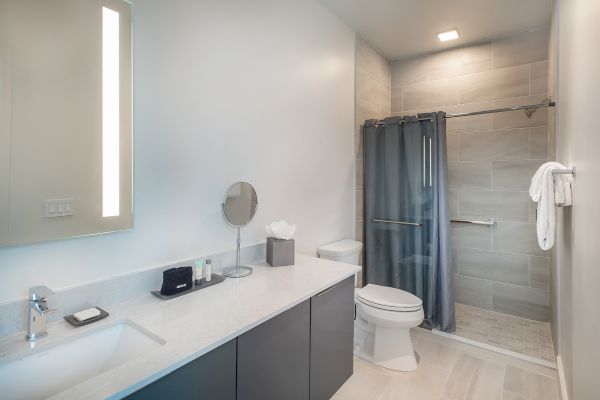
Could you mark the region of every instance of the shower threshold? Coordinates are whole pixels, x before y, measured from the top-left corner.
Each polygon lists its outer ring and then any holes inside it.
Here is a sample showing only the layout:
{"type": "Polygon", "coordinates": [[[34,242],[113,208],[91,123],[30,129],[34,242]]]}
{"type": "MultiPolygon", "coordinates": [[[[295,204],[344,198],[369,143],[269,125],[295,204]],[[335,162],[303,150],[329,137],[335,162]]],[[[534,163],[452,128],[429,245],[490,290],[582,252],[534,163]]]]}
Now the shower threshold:
{"type": "Polygon", "coordinates": [[[556,369],[556,364],[549,324],[461,304],[456,303],[456,330],[454,334],[447,333],[433,329],[433,333],[465,343],[469,344],[551,368],[556,369]]]}

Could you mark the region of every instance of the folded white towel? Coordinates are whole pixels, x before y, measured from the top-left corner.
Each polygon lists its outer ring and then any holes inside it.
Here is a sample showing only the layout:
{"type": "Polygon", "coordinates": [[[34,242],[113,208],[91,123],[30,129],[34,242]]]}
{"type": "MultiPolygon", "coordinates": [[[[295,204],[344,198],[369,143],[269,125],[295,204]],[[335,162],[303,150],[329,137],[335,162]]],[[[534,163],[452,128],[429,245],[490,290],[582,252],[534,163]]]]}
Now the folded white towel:
{"type": "Polygon", "coordinates": [[[529,193],[532,200],[538,202],[537,211],[536,231],[540,248],[547,250],[553,246],[555,241],[555,226],[556,222],[555,209],[557,203],[561,205],[570,205],[572,201],[570,186],[570,177],[561,175],[553,176],[552,171],[558,169],[567,169],[564,165],[554,162],[549,162],[540,166],[532,178],[529,193]]]}

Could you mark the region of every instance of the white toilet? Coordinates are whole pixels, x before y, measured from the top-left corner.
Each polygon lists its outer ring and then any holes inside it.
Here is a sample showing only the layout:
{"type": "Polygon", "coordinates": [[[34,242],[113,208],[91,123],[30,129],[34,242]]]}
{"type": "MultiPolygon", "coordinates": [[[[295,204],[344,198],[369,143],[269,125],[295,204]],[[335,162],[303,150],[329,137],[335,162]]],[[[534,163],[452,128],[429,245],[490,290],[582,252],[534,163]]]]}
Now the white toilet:
{"type": "MultiPolygon", "coordinates": [[[[364,360],[396,371],[414,371],[418,367],[410,335],[410,329],[418,326],[422,323],[424,316],[421,299],[414,295],[405,291],[394,288],[370,284],[355,291],[356,316],[354,334],[354,354],[364,360]]],[[[362,243],[346,239],[319,248],[318,251],[321,258],[358,265],[362,243]]]]}

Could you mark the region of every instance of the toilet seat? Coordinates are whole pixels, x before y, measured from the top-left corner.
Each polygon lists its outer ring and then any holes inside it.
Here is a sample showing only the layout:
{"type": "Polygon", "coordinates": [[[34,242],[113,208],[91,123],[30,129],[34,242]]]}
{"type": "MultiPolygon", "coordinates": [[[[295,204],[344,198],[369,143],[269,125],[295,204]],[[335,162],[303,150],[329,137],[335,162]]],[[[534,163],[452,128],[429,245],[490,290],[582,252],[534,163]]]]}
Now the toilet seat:
{"type": "Polygon", "coordinates": [[[364,287],[356,291],[356,296],[357,300],[366,305],[383,310],[399,312],[414,312],[422,309],[422,300],[416,296],[400,289],[371,284],[369,284],[364,287]]]}

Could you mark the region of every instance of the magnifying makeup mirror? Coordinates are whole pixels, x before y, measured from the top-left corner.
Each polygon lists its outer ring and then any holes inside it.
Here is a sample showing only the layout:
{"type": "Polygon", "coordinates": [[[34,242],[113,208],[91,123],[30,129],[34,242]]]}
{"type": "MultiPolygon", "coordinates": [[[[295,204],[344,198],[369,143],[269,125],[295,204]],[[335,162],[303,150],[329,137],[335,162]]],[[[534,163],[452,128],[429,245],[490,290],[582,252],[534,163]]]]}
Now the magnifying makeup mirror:
{"type": "Polygon", "coordinates": [[[229,225],[237,228],[237,242],[236,265],[224,268],[222,274],[228,277],[237,278],[247,276],[252,273],[252,268],[248,266],[240,266],[241,228],[247,225],[255,215],[257,207],[257,195],[253,186],[246,182],[237,182],[230,186],[226,194],[225,200],[223,204],[223,212],[225,219],[229,225]]]}

